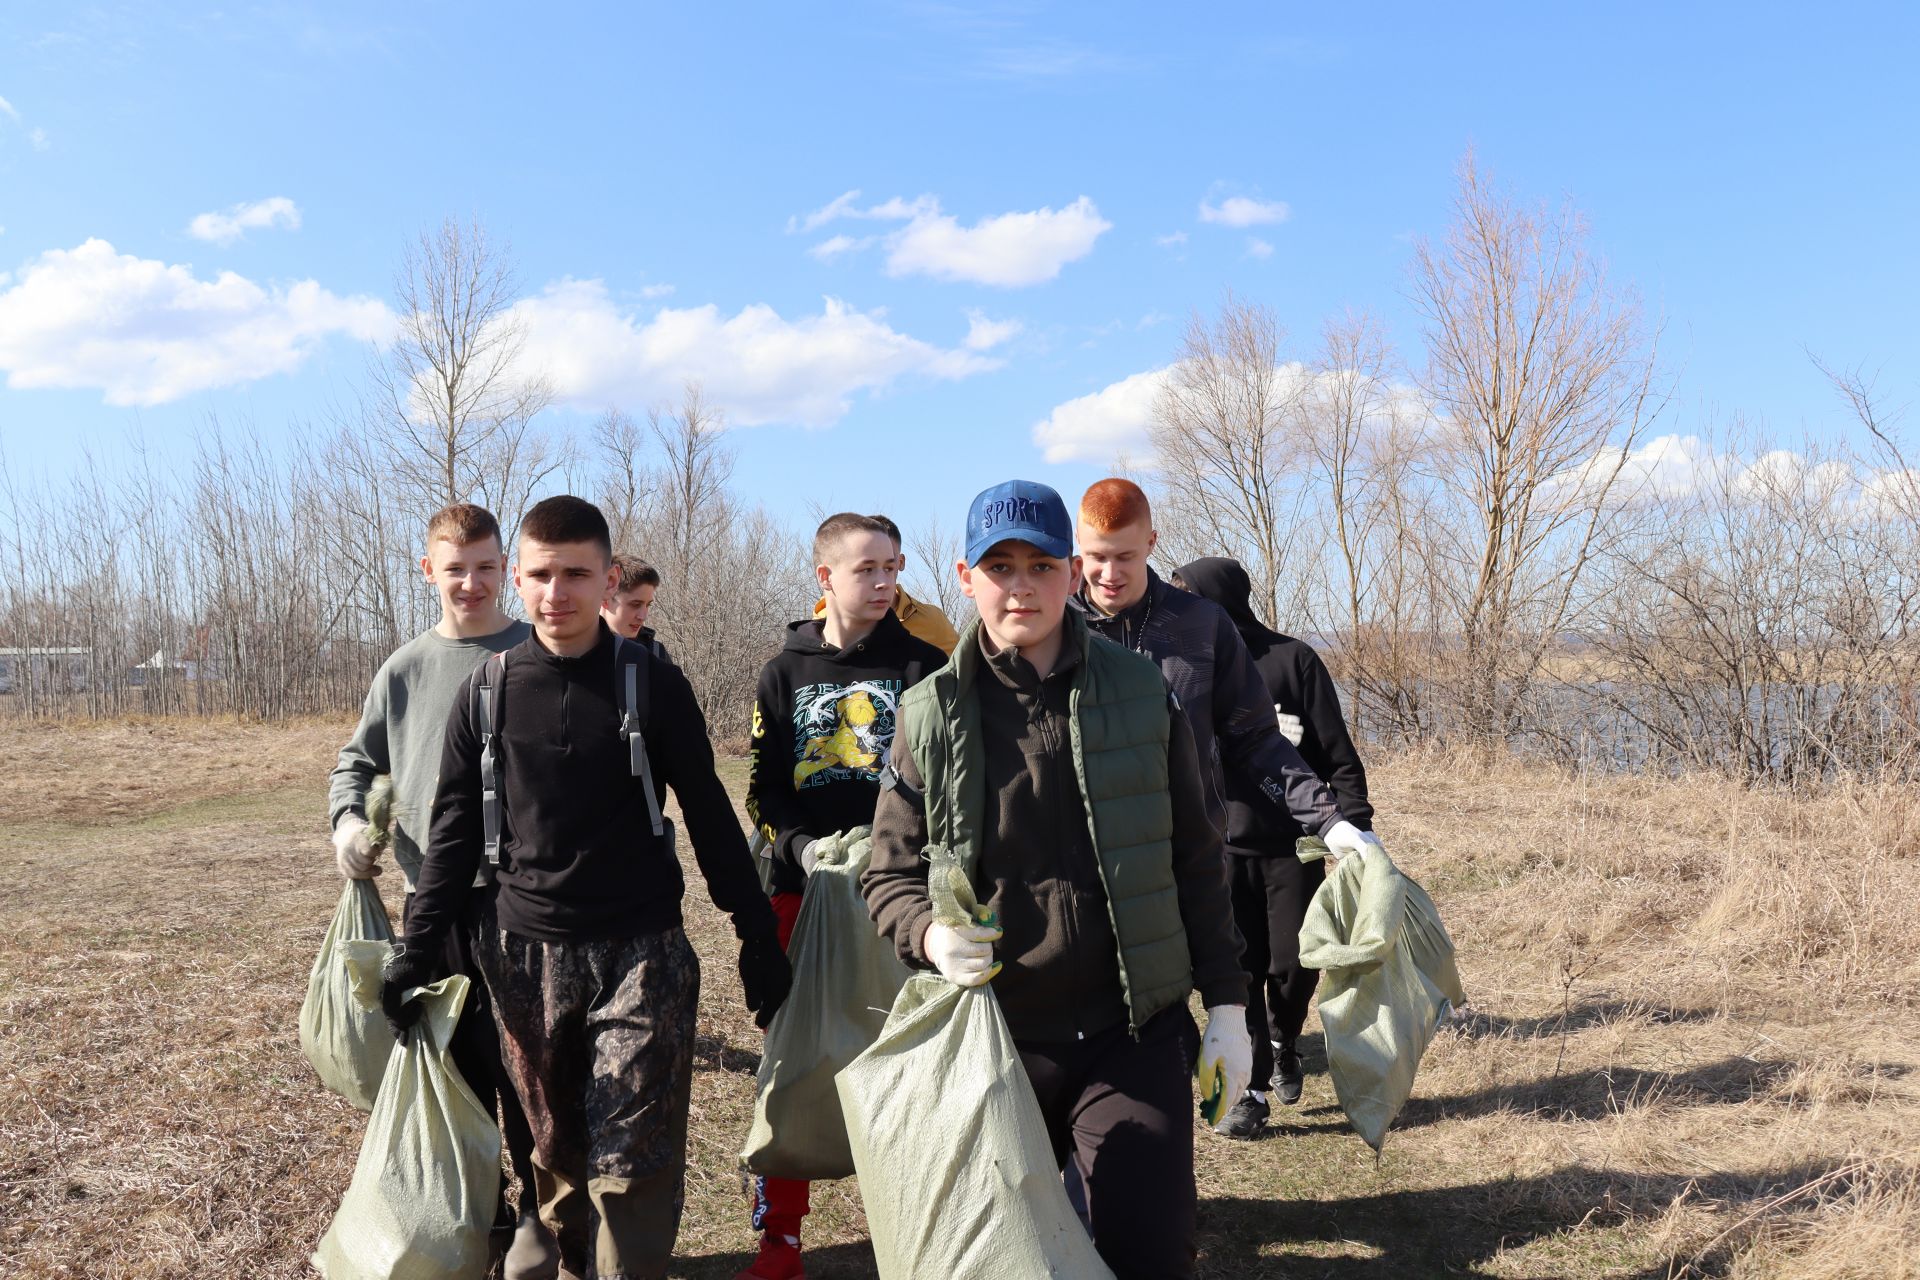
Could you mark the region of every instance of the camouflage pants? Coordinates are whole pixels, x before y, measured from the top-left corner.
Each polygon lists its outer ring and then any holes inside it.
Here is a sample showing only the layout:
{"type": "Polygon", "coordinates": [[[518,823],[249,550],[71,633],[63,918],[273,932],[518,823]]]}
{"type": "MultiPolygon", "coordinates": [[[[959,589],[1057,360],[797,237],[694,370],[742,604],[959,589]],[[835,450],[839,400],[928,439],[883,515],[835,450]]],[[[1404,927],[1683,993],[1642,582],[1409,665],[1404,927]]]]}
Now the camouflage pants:
{"type": "Polygon", "coordinates": [[[492,994],[506,1068],[525,1109],[534,1137],[534,1178],[543,1220],[556,1234],[567,1271],[604,1280],[647,1280],[666,1276],[683,1209],[685,1160],[699,974],[696,956],[680,927],[636,938],[574,943],[539,942],[491,927],[480,957],[492,994]]]}

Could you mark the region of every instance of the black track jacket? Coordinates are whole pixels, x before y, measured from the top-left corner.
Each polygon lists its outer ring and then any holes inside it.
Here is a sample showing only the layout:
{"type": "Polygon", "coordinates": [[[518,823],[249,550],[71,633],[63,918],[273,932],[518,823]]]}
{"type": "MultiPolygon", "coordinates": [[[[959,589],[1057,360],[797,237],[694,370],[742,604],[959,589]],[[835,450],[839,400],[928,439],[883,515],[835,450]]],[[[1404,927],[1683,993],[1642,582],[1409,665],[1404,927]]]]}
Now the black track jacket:
{"type": "Polygon", "coordinates": [[[1344,816],[1330,790],[1279,730],[1265,688],[1232,619],[1215,603],[1168,585],[1150,569],[1147,592],[1135,606],[1108,618],[1081,596],[1073,600],[1095,633],[1147,656],[1157,664],[1185,710],[1208,786],[1208,815],[1223,834],[1227,829],[1225,776],[1237,775],[1310,834],[1321,834],[1344,816]]]}
{"type": "MultiPolygon", "coordinates": [[[[552,654],[533,635],[507,652],[504,683],[498,691],[496,752],[503,796],[501,863],[495,875],[499,927],[538,941],[574,942],[641,936],[682,924],[683,873],[669,841],[654,836],[645,795],[623,739],[613,633],[601,622],[596,647],[575,659],[552,654]]],[[[642,650],[650,665],[648,706],[642,732],[657,797],[663,805],[670,785],[714,905],[730,915],[741,940],[773,939],[777,922],[753,867],[739,822],[715,768],[706,725],[690,685],[680,669],[642,650]]],[[[410,915],[407,946],[431,949],[456,920],[484,854],[480,711],[473,687],[478,671],[463,684],[448,721],[428,846],[410,915]]]]}

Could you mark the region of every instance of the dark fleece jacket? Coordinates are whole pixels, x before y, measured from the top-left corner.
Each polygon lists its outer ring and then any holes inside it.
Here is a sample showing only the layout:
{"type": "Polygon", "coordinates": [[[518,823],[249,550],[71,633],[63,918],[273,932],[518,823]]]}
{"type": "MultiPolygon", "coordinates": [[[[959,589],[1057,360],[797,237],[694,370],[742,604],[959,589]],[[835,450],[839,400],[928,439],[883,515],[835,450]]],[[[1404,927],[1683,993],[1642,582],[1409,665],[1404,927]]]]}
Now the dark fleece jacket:
{"type": "Polygon", "coordinates": [[[772,843],[774,892],[804,892],[805,878],[799,855],[809,841],[872,822],[881,771],[894,738],[898,701],[905,690],[945,663],[947,654],[910,634],[897,615],[889,612],[866,638],[841,650],[827,643],[821,620],[790,623],[782,651],[764,666],[757,688],[747,798],[750,819],[772,843]]]}
{"type": "MultiPolygon", "coordinates": [[[[1362,829],[1371,829],[1372,809],[1368,800],[1365,770],[1345,723],[1337,690],[1324,663],[1308,643],[1266,627],[1252,611],[1250,578],[1237,559],[1207,556],[1178,569],[1176,576],[1189,590],[1219,605],[1234,623],[1273,702],[1274,712],[1299,716],[1304,728],[1298,752],[1334,792],[1343,816],[1362,829]]],[[[1295,839],[1305,833],[1298,824],[1263,801],[1258,792],[1238,777],[1228,775],[1228,846],[1231,853],[1292,856],[1295,839]]]]}
{"type": "Polygon", "coordinates": [[[1072,600],[1094,633],[1148,657],[1158,665],[1188,717],[1207,788],[1209,816],[1223,832],[1227,829],[1225,777],[1237,777],[1311,834],[1321,834],[1343,816],[1331,791],[1279,732],[1262,683],[1232,620],[1214,603],[1170,586],[1150,570],[1147,590],[1140,601],[1118,614],[1106,617],[1079,595],[1072,600]]]}

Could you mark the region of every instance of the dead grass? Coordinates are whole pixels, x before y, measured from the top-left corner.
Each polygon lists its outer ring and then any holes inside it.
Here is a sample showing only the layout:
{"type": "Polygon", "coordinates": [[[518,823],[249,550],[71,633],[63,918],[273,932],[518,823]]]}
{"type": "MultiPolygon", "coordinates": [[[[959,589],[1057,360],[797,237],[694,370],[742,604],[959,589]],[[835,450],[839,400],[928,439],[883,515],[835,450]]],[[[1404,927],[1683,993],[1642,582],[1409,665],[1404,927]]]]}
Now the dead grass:
{"type": "MultiPolygon", "coordinates": [[[[1373,774],[1388,848],[1432,891],[1457,939],[1472,1007],[1430,1050],[1416,1094],[1379,1163],[1345,1128],[1322,1074],[1261,1142],[1238,1146],[1201,1134],[1202,1274],[1209,1277],[1766,1277],[1920,1276],[1920,877],[1920,799],[1893,789],[1851,785],[1811,803],[1704,780],[1578,777],[1535,766],[1417,754],[1378,762],[1373,774]]],[[[298,1277],[350,1174],[363,1118],[317,1086],[298,1050],[295,1020],[307,969],[339,890],[323,835],[324,777],[348,725],[322,722],[286,728],[166,723],[8,730],[20,773],[0,812],[0,1157],[0,1277],[298,1277]]],[[[740,1007],[727,930],[696,887],[688,915],[704,967],[687,1214],[677,1276],[731,1277],[750,1244],[733,1164],[750,1100],[758,1038],[740,1007]]],[[[855,1186],[817,1188],[810,1275],[872,1276],[855,1186]]]]}

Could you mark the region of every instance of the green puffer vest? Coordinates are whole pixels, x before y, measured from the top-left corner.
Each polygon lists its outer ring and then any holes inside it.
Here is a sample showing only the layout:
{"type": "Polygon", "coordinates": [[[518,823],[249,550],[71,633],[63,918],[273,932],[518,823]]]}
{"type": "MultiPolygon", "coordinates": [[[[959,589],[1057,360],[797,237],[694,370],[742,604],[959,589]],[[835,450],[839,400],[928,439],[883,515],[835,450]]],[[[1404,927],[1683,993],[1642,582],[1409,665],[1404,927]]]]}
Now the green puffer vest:
{"type": "MultiPolygon", "coordinates": [[[[1120,977],[1134,1033],[1156,1013],[1186,999],[1192,988],[1192,966],[1172,868],[1172,814],[1167,762],[1170,705],[1164,679],[1153,662],[1092,634],[1075,610],[1065,614],[1066,644],[1078,647],[1082,660],[1073,673],[1070,695],[1071,746],[1119,952],[1120,977]]],[[[984,747],[972,685],[983,663],[976,619],[964,629],[947,664],[903,695],[900,724],[924,784],[929,840],[955,850],[970,880],[975,876],[983,836],[978,822],[985,809],[984,747]]]]}

